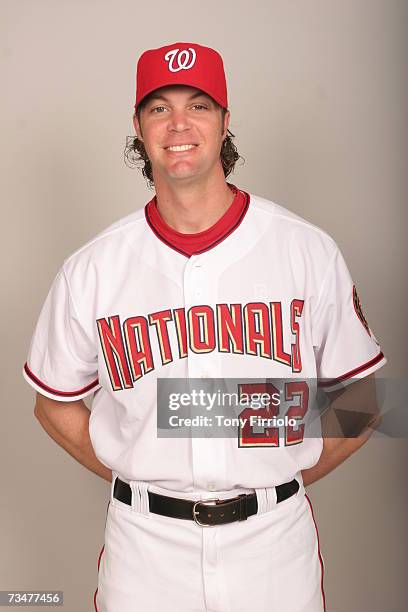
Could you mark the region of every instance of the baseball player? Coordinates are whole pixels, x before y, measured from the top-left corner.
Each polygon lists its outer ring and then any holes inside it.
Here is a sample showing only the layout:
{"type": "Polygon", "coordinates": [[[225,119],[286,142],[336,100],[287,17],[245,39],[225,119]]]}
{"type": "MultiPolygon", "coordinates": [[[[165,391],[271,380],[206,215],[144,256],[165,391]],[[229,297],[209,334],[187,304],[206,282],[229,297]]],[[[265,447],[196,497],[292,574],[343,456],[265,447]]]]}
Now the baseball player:
{"type": "Polygon", "coordinates": [[[230,116],[223,62],[217,51],[198,44],[179,42],[144,52],[138,60],[134,126],[144,174],[156,190],[154,197],[143,207],[116,222],[65,259],[56,276],[41,311],[23,370],[25,379],[37,391],[36,416],[48,432],[81,463],[111,483],[103,547],[100,554],[94,605],[97,612],[272,612],[320,612],[326,609],[323,582],[324,567],[315,521],[305,486],[329,472],[367,439],[357,438],[345,447],[321,436],[306,436],[303,424],[310,406],[308,381],[319,380],[327,391],[353,387],[347,383],[369,377],[387,362],[362,312],[356,289],[338,245],[327,233],[279,205],[226,182],[237,158],[228,129],[230,116]],[[261,391],[271,392],[270,380],[285,379],[285,414],[295,416],[296,425],[256,428],[247,421],[236,429],[235,436],[158,436],[157,382],[172,379],[209,379],[238,380],[237,391],[251,397],[261,391]],[[82,399],[92,394],[92,408],[89,412],[82,399]]]}

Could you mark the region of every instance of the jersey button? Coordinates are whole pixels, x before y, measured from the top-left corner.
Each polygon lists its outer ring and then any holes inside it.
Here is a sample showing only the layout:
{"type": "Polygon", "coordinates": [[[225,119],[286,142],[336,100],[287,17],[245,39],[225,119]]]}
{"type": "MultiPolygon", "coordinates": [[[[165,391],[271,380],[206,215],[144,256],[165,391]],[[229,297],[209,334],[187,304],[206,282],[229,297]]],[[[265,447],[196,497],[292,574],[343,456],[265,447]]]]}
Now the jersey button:
{"type": "Polygon", "coordinates": [[[195,297],[200,298],[202,295],[202,291],[201,289],[197,289],[195,292],[195,297]]]}
{"type": "Polygon", "coordinates": [[[216,485],[213,483],[208,483],[207,487],[209,492],[210,491],[212,492],[216,491],[216,485]]]}

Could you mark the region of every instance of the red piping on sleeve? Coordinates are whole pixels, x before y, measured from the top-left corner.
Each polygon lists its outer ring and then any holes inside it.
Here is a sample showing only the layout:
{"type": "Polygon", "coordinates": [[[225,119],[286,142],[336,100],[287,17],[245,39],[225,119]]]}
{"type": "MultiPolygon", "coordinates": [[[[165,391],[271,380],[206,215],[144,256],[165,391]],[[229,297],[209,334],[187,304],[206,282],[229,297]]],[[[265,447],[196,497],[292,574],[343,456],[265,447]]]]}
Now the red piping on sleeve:
{"type": "Polygon", "coordinates": [[[325,387],[330,387],[340,383],[349,378],[360,373],[365,370],[368,369],[376,364],[384,358],[384,355],[381,351],[376,357],[356,368],[336,378],[326,380],[324,379],[320,382],[318,382],[318,386],[325,387]]]}
{"type": "Polygon", "coordinates": [[[37,377],[34,374],[30,369],[27,363],[24,364],[24,369],[29,378],[39,386],[46,391],[62,397],[72,397],[86,392],[93,388],[99,384],[99,380],[98,378],[94,381],[81,389],[74,391],[61,391],[50,387],[44,383],[37,377]]]}

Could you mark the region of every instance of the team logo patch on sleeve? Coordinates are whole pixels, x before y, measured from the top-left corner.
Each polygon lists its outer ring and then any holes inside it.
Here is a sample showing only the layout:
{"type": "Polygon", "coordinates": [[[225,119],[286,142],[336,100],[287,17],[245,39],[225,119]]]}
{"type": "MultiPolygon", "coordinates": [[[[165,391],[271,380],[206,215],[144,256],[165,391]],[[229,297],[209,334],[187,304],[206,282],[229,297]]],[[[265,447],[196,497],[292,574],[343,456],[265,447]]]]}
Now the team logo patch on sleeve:
{"type": "Polygon", "coordinates": [[[371,336],[371,334],[369,326],[365,317],[363,313],[361,305],[360,300],[357,293],[356,287],[357,286],[353,285],[353,302],[355,311],[358,317],[365,328],[368,334],[371,336]]]}

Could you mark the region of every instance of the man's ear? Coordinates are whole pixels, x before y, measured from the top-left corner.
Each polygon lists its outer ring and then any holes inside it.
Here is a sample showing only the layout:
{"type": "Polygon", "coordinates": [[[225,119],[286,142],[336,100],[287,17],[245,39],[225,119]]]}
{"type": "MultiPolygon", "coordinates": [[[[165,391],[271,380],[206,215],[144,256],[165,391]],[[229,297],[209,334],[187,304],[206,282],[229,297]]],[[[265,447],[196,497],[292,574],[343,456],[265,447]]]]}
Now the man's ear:
{"type": "Polygon", "coordinates": [[[140,123],[137,117],[137,116],[136,112],[133,117],[133,124],[135,129],[136,135],[139,140],[143,141],[143,138],[140,123]]]}
{"type": "Polygon", "coordinates": [[[223,136],[222,134],[223,141],[227,136],[227,135],[230,119],[230,112],[231,111],[227,110],[224,117],[223,130],[223,136]]]}

